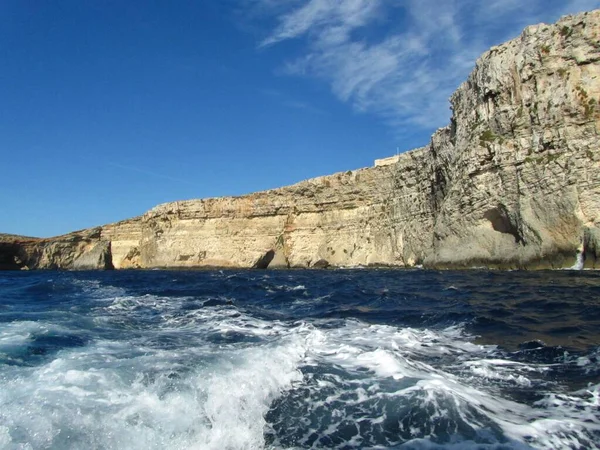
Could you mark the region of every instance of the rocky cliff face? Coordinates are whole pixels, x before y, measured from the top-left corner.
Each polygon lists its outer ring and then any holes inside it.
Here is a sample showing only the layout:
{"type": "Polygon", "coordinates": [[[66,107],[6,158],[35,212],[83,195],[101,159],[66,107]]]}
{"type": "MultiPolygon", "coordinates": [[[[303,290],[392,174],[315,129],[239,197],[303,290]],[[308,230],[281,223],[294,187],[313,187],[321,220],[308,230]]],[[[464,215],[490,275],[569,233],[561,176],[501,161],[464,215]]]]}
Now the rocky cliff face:
{"type": "Polygon", "coordinates": [[[46,239],[32,238],[9,235],[0,235],[0,270],[57,269],[90,270],[95,269],[110,269],[114,268],[112,263],[111,242],[101,238],[101,227],[84,230],[53,238],[46,239]]]}
{"type": "Polygon", "coordinates": [[[0,265],[5,268],[118,268],[223,266],[228,267],[306,267],[374,265],[448,267],[492,266],[506,268],[570,267],[580,258],[589,267],[600,265],[600,105],[600,11],[562,18],[557,24],[529,26],[519,38],[486,52],[478,61],[473,72],[451,98],[453,113],[450,126],[436,131],[428,146],[401,155],[395,163],[307,180],[295,185],[244,196],[168,203],[154,208],[140,217],[51,239],[0,239],[0,265]]]}
{"type": "Polygon", "coordinates": [[[489,51],[481,57],[469,78],[452,97],[453,118],[450,128],[438,132],[433,141],[448,157],[442,177],[444,189],[443,200],[437,209],[431,250],[424,262],[431,265],[448,265],[495,264],[503,266],[570,266],[577,251],[584,251],[588,265],[596,264],[600,218],[600,156],[598,142],[600,126],[600,11],[565,18],[554,26],[538,25],[527,28],[519,38],[489,51]]]}

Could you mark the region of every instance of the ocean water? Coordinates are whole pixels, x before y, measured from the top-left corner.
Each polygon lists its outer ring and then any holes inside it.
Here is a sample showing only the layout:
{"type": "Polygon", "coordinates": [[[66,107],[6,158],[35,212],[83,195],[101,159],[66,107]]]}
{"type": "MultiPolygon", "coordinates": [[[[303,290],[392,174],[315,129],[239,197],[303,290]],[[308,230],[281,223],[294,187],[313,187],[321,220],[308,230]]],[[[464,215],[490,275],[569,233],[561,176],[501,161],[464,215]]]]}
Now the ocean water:
{"type": "Polygon", "coordinates": [[[600,272],[587,271],[528,272],[391,270],[340,270],[332,271],[165,271],[0,273],[0,449],[210,449],[399,448],[408,449],[600,449],[600,272]]]}

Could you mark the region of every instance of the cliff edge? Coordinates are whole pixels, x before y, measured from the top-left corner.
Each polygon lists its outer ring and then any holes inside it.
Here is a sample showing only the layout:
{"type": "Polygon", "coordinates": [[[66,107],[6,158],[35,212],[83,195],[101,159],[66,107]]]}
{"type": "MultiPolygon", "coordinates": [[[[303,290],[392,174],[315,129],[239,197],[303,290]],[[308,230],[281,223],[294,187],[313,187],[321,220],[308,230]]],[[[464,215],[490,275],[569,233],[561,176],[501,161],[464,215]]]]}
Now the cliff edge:
{"type": "Polygon", "coordinates": [[[453,112],[450,125],[437,131],[426,146],[372,167],[312,179],[290,186],[243,196],[175,202],[157,206],[140,217],[54,238],[40,239],[0,235],[0,269],[87,269],[173,267],[310,267],[371,265],[445,267],[553,268],[574,266],[597,267],[600,263],[600,156],[598,145],[600,130],[600,10],[562,18],[557,24],[528,26],[518,38],[491,49],[479,58],[472,73],[450,99],[453,112]]]}

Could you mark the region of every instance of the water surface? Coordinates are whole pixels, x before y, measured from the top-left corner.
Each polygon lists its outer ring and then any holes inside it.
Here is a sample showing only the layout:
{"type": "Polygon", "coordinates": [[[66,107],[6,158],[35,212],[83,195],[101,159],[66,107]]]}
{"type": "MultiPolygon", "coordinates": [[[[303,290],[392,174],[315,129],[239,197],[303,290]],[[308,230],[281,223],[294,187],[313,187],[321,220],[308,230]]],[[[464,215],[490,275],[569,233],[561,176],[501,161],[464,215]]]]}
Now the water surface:
{"type": "Polygon", "coordinates": [[[589,271],[531,272],[383,270],[340,270],[326,271],[165,271],[0,273],[0,449],[173,449],[376,448],[579,449],[600,448],[600,273],[589,271]]]}

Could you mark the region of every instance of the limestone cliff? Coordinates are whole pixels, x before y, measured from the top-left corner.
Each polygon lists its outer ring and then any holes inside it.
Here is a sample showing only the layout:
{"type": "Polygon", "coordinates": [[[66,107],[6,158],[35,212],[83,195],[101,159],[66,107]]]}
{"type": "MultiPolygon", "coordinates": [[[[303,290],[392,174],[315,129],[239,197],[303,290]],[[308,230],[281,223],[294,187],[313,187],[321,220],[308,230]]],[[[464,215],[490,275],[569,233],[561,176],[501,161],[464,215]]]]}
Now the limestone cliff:
{"type": "Polygon", "coordinates": [[[584,251],[588,265],[594,265],[598,255],[598,234],[600,222],[600,157],[598,142],[600,127],[600,10],[566,18],[553,26],[540,25],[528,27],[519,38],[489,51],[481,57],[469,78],[451,98],[453,113],[451,127],[437,132],[431,144],[446,155],[447,161],[441,169],[442,202],[436,210],[432,247],[425,260],[428,265],[448,265],[497,264],[503,266],[570,266],[578,249],[584,251]]]}
{"type": "Polygon", "coordinates": [[[78,231],[65,235],[47,239],[43,239],[0,234],[0,270],[23,269],[70,269],[79,270],[102,269],[112,269],[111,242],[101,239],[101,227],[78,231]]]}
{"type": "Polygon", "coordinates": [[[491,266],[509,268],[570,267],[580,253],[588,267],[598,267],[600,254],[600,152],[597,144],[600,132],[600,10],[564,18],[556,24],[529,26],[520,37],[483,54],[472,73],[451,98],[453,114],[450,125],[435,132],[428,146],[380,162],[374,167],[307,180],[292,186],[236,197],[182,201],[157,206],[140,217],[51,239],[11,238],[0,239],[0,268],[53,268],[242,267],[291,267],[376,265],[446,267],[491,266]]]}

